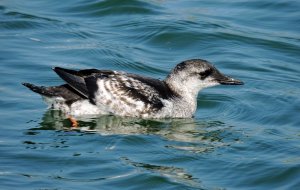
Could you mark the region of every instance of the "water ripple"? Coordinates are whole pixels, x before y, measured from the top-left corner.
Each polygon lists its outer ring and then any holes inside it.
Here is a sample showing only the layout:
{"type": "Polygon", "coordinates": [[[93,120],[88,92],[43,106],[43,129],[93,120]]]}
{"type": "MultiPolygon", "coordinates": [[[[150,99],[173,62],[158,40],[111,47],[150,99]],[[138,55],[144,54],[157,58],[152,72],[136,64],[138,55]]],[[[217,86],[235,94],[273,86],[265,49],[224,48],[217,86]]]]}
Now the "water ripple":
{"type": "Polygon", "coordinates": [[[114,1],[109,1],[93,2],[82,5],[68,9],[67,12],[80,14],[81,15],[98,17],[99,16],[107,16],[122,15],[124,14],[129,15],[133,14],[144,15],[148,15],[159,14],[159,7],[154,5],[150,3],[145,2],[136,0],[132,1],[124,1],[116,0],[114,1]]]}
{"type": "Polygon", "coordinates": [[[300,50],[299,25],[299,2],[294,0],[280,1],[264,0],[217,1],[205,0],[201,1],[141,0],[67,0],[63,3],[51,0],[35,1],[1,0],[0,5],[0,68],[0,116],[1,120],[0,147],[1,189],[100,189],[150,189],[297,189],[299,185],[299,141],[300,79],[299,54],[300,50]],[[219,86],[203,90],[199,94],[197,111],[194,119],[179,119],[149,120],[108,116],[79,119],[79,128],[75,130],[71,129],[69,120],[59,111],[47,110],[40,97],[24,88],[20,82],[31,82],[35,84],[48,86],[61,84],[61,79],[52,72],[51,67],[58,66],[76,69],[91,68],[121,70],[146,76],[163,79],[176,64],[189,58],[202,58],[211,61],[221,72],[245,82],[244,86],[219,86]]]}

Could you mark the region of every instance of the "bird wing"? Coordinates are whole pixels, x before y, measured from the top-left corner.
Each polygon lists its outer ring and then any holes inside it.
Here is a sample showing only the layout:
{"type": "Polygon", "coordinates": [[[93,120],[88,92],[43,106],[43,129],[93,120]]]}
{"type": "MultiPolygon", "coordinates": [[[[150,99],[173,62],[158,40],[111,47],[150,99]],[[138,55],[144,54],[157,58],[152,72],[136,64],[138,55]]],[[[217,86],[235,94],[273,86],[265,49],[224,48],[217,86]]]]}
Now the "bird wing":
{"type": "Polygon", "coordinates": [[[83,96],[87,98],[89,97],[88,91],[85,83],[84,78],[90,76],[91,74],[96,72],[98,70],[91,69],[93,70],[86,70],[78,71],[67,69],[62,68],[58,67],[53,68],[53,69],[63,80],[67,82],[68,86],[69,85],[75,90],[83,96]]]}
{"type": "Polygon", "coordinates": [[[160,109],[164,106],[161,99],[162,98],[160,90],[166,88],[166,85],[162,81],[150,78],[147,78],[136,75],[119,72],[111,71],[113,72],[98,73],[92,76],[85,78],[85,83],[90,95],[91,100],[96,104],[99,102],[105,105],[112,104],[113,106],[114,102],[120,103],[119,107],[125,106],[124,110],[129,107],[134,108],[139,107],[139,105],[141,109],[149,108],[160,109]]]}
{"type": "MultiPolygon", "coordinates": [[[[160,110],[163,106],[162,99],[166,99],[174,96],[175,95],[168,87],[165,82],[160,80],[127,73],[107,70],[100,70],[92,69],[76,71],[57,67],[53,69],[67,84],[83,96],[89,99],[92,104],[104,106],[112,112],[128,112],[135,109],[139,110],[139,112],[146,112],[150,110],[160,110]]],[[[123,115],[128,115],[127,113],[123,115]]]]}
{"type": "Polygon", "coordinates": [[[89,93],[85,82],[85,78],[87,78],[99,73],[109,73],[113,71],[102,70],[92,69],[79,70],[79,71],[68,69],[63,68],[59,67],[54,67],[53,70],[71,87],[80,94],[86,98],[89,98],[89,93]]]}

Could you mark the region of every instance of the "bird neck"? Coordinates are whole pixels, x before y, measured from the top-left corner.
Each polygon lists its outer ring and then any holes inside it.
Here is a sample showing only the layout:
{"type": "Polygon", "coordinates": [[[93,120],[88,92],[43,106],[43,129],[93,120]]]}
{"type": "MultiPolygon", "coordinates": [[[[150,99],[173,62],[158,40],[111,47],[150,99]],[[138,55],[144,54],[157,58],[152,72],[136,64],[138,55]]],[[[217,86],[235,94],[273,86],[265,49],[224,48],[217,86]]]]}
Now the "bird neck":
{"type": "Polygon", "coordinates": [[[192,117],[196,110],[197,106],[197,97],[199,90],[199,89],[187,84],[185,84],[186,82],[175,77],[167,77],[165,81],[168,86],[174,93],[180,95],[178,96],[177,96],[174,102],[174,114],[180,117],[192,117]]]}
{"type": "Polygon", "coordinates": [[[172,91],[176,94],[177,94],[183,99],[190,101],[196,101],[197,97],[198,94],[201,89],[200,87],[196,85],[197,83],[193,81],[189,81],[183,80],[179,77],[174,77],[173,75],[169,75],[165,80],[165,82],[172,91]]]}
{"type": "Polygon", "coordinates": [[[172,105],[172,116],[175,117],[184,118],[193,116],[196,110],[197,106],[197,94],[191,93],[189,93],[186,89],[182,88],[178,85],[173,82],[166,80],[165,82],[173,93],[177,95],[171,99],[172,105]]]}

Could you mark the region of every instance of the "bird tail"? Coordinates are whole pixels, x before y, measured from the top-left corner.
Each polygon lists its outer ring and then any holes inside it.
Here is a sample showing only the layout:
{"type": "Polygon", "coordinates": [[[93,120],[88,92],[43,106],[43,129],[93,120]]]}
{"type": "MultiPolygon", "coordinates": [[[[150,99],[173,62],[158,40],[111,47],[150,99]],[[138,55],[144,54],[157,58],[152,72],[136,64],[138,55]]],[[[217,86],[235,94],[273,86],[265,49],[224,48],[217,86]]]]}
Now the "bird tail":
{"type": "Polygon", "coordinates": [[[49,90],[48,89],[47,87],[41,86],[37,86],[33,84],[29,83],[23,83],[21,84],[28,88],[34,92],[35,92],[43,96],[51,97],[56,96],[56,94],[49,90]]]}

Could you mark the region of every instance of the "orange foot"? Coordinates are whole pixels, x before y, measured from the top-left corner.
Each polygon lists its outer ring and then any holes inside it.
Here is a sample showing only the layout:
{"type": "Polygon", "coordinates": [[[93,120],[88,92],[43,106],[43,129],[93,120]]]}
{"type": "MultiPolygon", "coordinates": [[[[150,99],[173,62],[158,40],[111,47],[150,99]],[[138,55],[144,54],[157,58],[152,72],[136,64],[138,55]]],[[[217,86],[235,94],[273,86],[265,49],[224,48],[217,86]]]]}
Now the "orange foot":
{"type": "Polygon", "coordinates": [[[78,123],[76,119],[71,116],[68,117],[68,118],[70,121],[72,125],[72,128],[77,128],[78,127],[78,123]]]}

